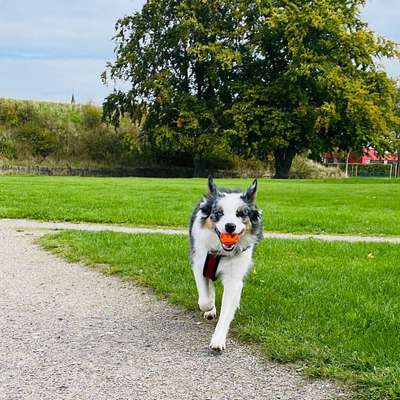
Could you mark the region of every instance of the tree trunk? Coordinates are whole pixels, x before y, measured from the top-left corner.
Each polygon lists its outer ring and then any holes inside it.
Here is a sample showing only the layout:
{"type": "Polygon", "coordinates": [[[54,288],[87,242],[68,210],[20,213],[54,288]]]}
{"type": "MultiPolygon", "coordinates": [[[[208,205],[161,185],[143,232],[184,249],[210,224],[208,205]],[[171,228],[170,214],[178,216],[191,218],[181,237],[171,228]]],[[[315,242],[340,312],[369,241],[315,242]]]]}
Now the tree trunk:
{"type": "Polygon", "coordinates": [[[274,151],[275,165],[275,172],[274,179],[289,179],[289,172],[292,165],[292,162],[296,153],[296,151],[291,147],[286,148],[279,148],[274,151]]]}

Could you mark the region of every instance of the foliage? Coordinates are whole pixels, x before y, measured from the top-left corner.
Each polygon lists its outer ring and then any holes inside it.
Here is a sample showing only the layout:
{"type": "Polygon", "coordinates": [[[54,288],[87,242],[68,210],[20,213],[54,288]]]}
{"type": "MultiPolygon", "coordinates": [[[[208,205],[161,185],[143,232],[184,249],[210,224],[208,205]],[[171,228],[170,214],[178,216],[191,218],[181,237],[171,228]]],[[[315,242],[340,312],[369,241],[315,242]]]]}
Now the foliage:
{"type": "Polygon", "coordinates": [[[237,156],[233,160],[233,169],[238,172],[238,176],[245,178],[245,177],[250,178],[271,178],[273,174],[273,165],[271,160],[266,161],[262,161],[254,158],[246,160],[237,156]]]}
{"type": "Polygon", "coordinates": [[[33,157],[46,157],[55,151],[57,145],[55,136],[51,134],[45,126],[43,126],[39,123],[31,122],[30,121],[25,123],[21,126],[16,128],[15,133],[16,140],[25,148],[25,153],[28,153],[30,151],[33,157]]]}
{"type": "Polygon", "coordinates": [[[243,157],[264,160],[273,152],[276,160],[276,176],[287,177],[294,155],[305,150],[311,150],[315,153],[335,147],[345,150],[371,144],[382,150],[393,146],[394,129],[400,123],[394,112],[395,83],[377,66],[376,59],[399,56],[395,43],[375,35],[360,18],[360,9],[366,0],[311,0],[203,1],[177,2],[173,0],[147,0],[141,12],[120,19],[116,26],[116,60],[109,64],[103,79],[128,80],[131,88],[126,92],[116,90],[106,98],[104,105],[105,116],[116,124],[126,112],[137,122],[142,124],[142,133],[149,147],[155,150],[159,160],[166,161],[208,159],[208,153],[218,147],[228,153],[231,149],[243,157]]]}
{"type": "Polygon", "coordinates": [[[48,159],[69,162],[93,161],[105,165],[134,164],[140,153],[140,145],[137,126],[133,124],[126,118],[121,121],[121,126],[117,129],[104,123],[102,119],[102,108],[91,104],[83,105],[75,105],[0,99],[0,158],[23,161],[30,160],[42,161],[48,159]]]}
{"type": "Polygon", "coordinates": [[[186,164],[194,159],[195,165],[211,163],[213,159],[220,159],[222,154],[230,152],[228,141],[223,131],[228,127],[224,112],[231,105],[231,95],[229,89],[229,77],[234,64],[239,61],[239,54],[231,47],[235,37],[230,38],[228,32],[235,32],[236,17],[229,2],[220,0],[211,3],[200,0],[188,2],[179,2],[168,0],[148,0],[141,11],[117,21],[116,50],[117,60],[109,66],[110,79],[125,79],[130,81],[130,89],[127,93],[116,91],[108,96],[104,104],[104,110],[107,117],[117,124],[121,115],[128,113],[136,122],[143,122],[143,132],[147,144],[157,153],[157,161],[165,162],[183,160],[186,164]]]}
{"type": "Polygon", "coordinates": [[[240,95],[231,112],[242,143],[251,143],[261,158],[273,148],[276,164],[277,176],[285,177],[295,154],[305,150],[317,152],[335,147],[346,150],[372,144],[380,150],[389,148],[393,141],[393,129],[400,121],[393,113],[395,90],[395,83],[376,65],[375,58],[399,56],[398,49],[394,43],[381,37],[377,37],[360,18],[360,7],[366,2],[362,0],[324,0],[312,1],[292,0],[270,1],[257,1],[245,12],[251,39],[244,45],[243,66],[240,70],[242,84],[239,89],[240,95]]]}
{"type": "Polygon", "coordinates": [[[346,175],[338,167],[330,166],[325,166],[314,161],[310,160],[303,156],[297,155],[294,159],[290,170],[289,177],[297,179],[305,179],[328,178],[342,178],[346,175]]]}
{"type": "MultiPolygon", "coordinates": [[[[80,105],[75,105],[5,99],[0,99],[0,159],[18,161],[20,165],[28,163],[38,165],[54,166],[58,165],[117,166],[127,167],[146,166],[186,166],[193,163],[187,148],[176,149],[177,138],[159,137],[156,144],[152,143],[150,137],[144,138],[139,135],[138,125],[134,123],[127,117],[121,118],[118,128],[106,123],[102,119],[103,115],[102,108],[92,104],[80,105]]],[[[230,170],[234,165],[238,165],[243,161],[232,155],[224,142],[215,140],[213,144],[213,151],[208,154],[206,158],[207,167],[213,170],[221,169],[230,170]]],[[[205,137],[200,137],[198,145],[206,146],[205,137]]]]}
{"type": "Polygon", "coordinates": [[[7,130],[0,128],[0,157],[4,157],[8,159],[12,159],[16,157],[16,151],[15,144],[12,138],[7,130]]]}

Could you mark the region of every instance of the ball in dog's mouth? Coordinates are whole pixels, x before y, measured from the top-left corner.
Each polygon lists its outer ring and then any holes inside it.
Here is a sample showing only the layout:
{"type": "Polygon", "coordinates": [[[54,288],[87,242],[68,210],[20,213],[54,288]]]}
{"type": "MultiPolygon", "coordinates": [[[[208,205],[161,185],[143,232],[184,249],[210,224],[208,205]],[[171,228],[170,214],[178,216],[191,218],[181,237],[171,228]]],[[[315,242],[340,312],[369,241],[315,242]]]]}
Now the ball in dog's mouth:
{"type": "Polygon", "coordinates": [[[222,246],[225,251],[229,251],[233,250],[237,243],[240,239],[240,234],[228,233],[222,233],[218,231],[217,232],[222,246]]]}

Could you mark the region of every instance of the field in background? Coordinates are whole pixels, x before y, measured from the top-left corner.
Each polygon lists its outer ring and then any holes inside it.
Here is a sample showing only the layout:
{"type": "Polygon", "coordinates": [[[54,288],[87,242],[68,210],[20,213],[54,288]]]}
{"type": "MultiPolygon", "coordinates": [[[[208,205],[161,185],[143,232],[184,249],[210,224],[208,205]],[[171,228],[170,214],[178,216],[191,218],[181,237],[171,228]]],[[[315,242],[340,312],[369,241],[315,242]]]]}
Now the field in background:
{"type": "MultiPolygon", "coordinates": [[[[400,337],[400,278],[398,262],[400,249],[398,245],[336,242],[273,240],[263,241],[257,250],[254,269],[248,277],[244,290],[241,306],[231,331],[243,341],[260,344],[267,357],[284,362],[297,362],[305,366],[307,372],[314,376],[335,377],[342,378],[354,385],[360,398],[369,400],[398,399],[400,395],[400,366],[399,359],[400,337]]],[[[90,265],[101,264],[104,272],[135,280],[139,283],[155,288],[156,292],[191,310],[197,310],[196,290],[187,258],[188,239],[182,236],[148,235],[133,235],[110,233],[64,232],[44,237],[41,242],[46,248],[73,261],[82,261],[90,265]]],[[[208,345],[209,337],[204,337],[204,347],[208,345]]],[[[220,303],[220,289],[216,296],[220,303]]]]}
{"type": "MultiPolygon", "coordinates": [[[[206,179],[105,178],[47,177],[20,177],[2,176],[0,180],[0,217],[27,218],[46,220],[98,222],[138,225],[186,227],[194,205],[206,190],[206,179]]],[[[264,228],[269,231],[292,232],[340,233],[371,235],[400,235],[400,180],[373,179],[313,180],[280,181],[260,179],[259,183],[258,204],[264,211],[264,228]]],[[[232,179],[228,180],[216,180],[217,185],[244,188],[252,182],[248,179],[232,179]]]]}

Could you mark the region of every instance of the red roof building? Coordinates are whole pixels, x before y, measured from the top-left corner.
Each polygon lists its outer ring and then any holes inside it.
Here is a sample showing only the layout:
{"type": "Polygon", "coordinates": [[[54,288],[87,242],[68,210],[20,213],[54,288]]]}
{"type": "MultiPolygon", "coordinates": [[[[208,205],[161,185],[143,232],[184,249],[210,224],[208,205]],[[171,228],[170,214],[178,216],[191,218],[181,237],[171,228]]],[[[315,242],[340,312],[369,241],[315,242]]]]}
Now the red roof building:
{"type": "MultiPolygon", "coordinates": [[[[349,155],[348,163],[353,163],[361,164],[378,163],[397,163],[398,159],[398,155],[389,153],[385,153],[384,155],[380,155],[374,148],[370,147],[364,147],[359,151],[352,151],[349,155]]],[[[325,163],[346,163],[346,154],[342,153],[332,152],[328,152],[323,154],[323,158],[325,163]]]]}

